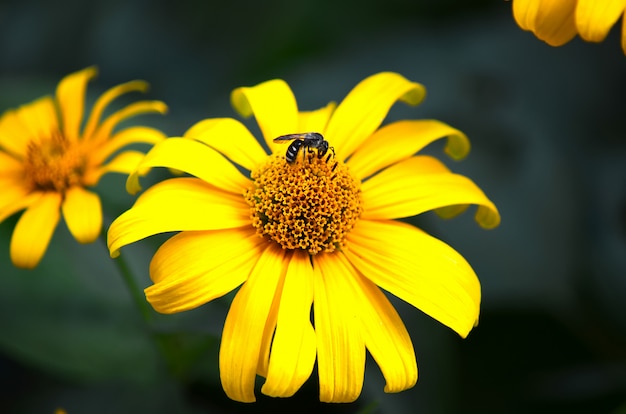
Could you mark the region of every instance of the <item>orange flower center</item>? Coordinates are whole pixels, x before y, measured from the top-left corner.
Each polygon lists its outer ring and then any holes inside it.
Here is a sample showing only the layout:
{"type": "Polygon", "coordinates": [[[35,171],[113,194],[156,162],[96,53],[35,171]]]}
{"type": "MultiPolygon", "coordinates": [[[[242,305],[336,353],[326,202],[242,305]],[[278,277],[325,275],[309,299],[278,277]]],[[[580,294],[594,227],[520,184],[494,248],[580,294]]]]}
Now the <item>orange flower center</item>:
{"type": "Polygon", "coordinates": [[[331,157],[318,158],[314,150],[297,159],[293,164],[287,163],[284,156],[272,155],[265,164],[251,174],[254,185],[244,195],[251,208],[251,217],[258,234],[276,242],[284,249],[302,249],[313,255],[322,252],[332,252],[343,247],[346,236],[354,226],[362,211],[359,182],[350,175],[347,166],[331,157]]]}
{"type": "Polygon", "coordinates": [[[29,142],[25,164],[26,177],[34,188],[42,190],[53,190],[61,193],[73,185],[80,184],[86,167],[86,154],[82,148],[69,142],[60,132],[55,131],[50,136],[39,141],[33,141],[29,142]]]}

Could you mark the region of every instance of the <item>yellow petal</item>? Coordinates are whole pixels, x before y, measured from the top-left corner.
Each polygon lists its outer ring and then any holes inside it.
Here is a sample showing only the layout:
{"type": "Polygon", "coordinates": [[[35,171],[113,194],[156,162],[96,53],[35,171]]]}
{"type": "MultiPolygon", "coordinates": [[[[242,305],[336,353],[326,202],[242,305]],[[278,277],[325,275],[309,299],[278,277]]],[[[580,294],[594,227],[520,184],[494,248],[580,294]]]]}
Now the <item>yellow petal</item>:
{"type": "Polygon", "coordinates": [[[531,31],[540,39],[553,46],[560,46],[570,41],[577,33],[575,17],[576,0],[513,0],[513,15],[518,24],[522,29],[531,31]]]}
{"type": "MultiPolygon", "coordinates": [[[[411,157],[388,168],[364,182],[362,186],[363,218],[374,219],[400,218],[417,215],[430,210],[452,205],[474,204],[478,206],[477,212],[475,216],[476,220],[482,227],[489,228],[495,227],[500,223],[500,218],[497,208],[469,178],[458,174],[446,173],[428,172],[429,167],[424,167],[424,157],[411,157]]],[[[432,165],[433,157],[428,164],[432,165]]]]}
{"type": "MultiPolygon", "coordinates": [[[[130,174],[134,172],[139,164],[145,156],[144,152],[128,150],[117,154],[111,161],[99,168],[92,168],[86,171],[83,177],[83,183],[87,186],[95,186],[103,175],[110,172],[126,174],[130,174]]],[[[128,191],[132,194],[139,192],[140,188],[137,189],[133,188],[134,191],[128,191]]]]}
{"type": "Polygon", "coordinates": [[[443,242],[410,225],[395,221],[378,221],[360,220],[348,236],[349,248],[345,250],[345,254],[353,265],[367,278],[377,285],[417,308],[457,332],[465,338],[478,319],[480,302],[480,284],[472,268],[460,254],[443,242]]]}
{"type": "MultiPolygon", "coordinates": [[[[386,380],[385,392],[399,392],[414,386],[417,380],[417,364],[412,343],[408,333],[400,317],[383,292],[368,279],[355,272],[354,276],[347,279],[351,286],[351,292],[354,292],[363,336],[367,348],[379,366],[386,380]]],[[[342,265],[346,268],[352,267],[342,253],[337,255],[338,259],[347,262],[342,265]]]]}
{"type": "Polygon", "coordinates": [[[32,204],[36,203],[43,194],[44,193],[38,191],[34,192],[29,188],[22,185],[17,184],[11,185],[5,188],[3,186],[2,198],[0,202],[0,223],[8,217],[28,207],[32,204]]]}
{"type": "Polygon", "coordinates": [[[270,355],[267,378],[261,390],[264,394],[275,397],[290,397],[298,390],[311,375],[316,357],[316,341],[315,332],[310,321],[311,308],[313,301],[313,271],[309,257],[305,252],[297,250],[290,261],[281,294],[276,327],[270,355]]]}
{"type": "Polygon", "coordinates": [[[265,241],[251,228],[198,232],[182,232],[167,240],[156,252],[150,264],[150,276],[155,284],[145,289],[146,298],[156,311],[169,314],[190,310],[202,305],[231,291],[245,281],[252,270],[261,251],[261,244],[265,245],[265,241]]]}
{"type": "Polygon", "coordinates": [[[287,264],[284,258],[285,252],[274,244],[268,244],[266,249],[261,254],[247,280],[238,291],[232,303],[225,322],[221,343],[219,361],[221,382],[225,392],[231,399],[242,402],[255,402],[254,388],[256,373],[261,347],[262,336],[277,287],[284,276],[287,264]]]}
{"type": "Polygon", "coordinates": [[[3,148],[7,152],[17,157],[22,158],[25,156],[27,146],[31,139],[32,135],[28,128],[23,123],[17,115],[18,111],[16,110],[6,110],[0,119],[0,148],[3,148]]]}
{"type": "Polygon", "coordinates": [[[16,113],[17,117],[29,134],[26,138],[35,142],[39,142],[43,138],[49,138],[52,133],[58,133],[58,122],[56,110],[53,100],[49,97],[43,97],[29,104],[20,107],[16,113]]]}
{"type": "Polygon", "coordinates": [[[168,108],[163,102],[157,101],[140,101],[128,105],[112,114],[103,121],[94,133],[92,140],[99,145],[110,139],[112,130],[121,122],[127,119],[141,114],[152,113],[166,114],[168,108]]]}
{"type": "Polygon", "coordinates": [[[364,178],[386,167],[411,156],[436,140],[443,138],[448,138],[445,150],[451,157],[458,160],[466,156],[470,148],[469,140],[462,132],[443,123],[435,120],[417,120],[415,121],[401,121],[390,124],[379,129],[356,150],[348,162],[351,171],[360,178],[364,178]]]}
{"type": "Polygon", "coordinates": [[[133,207],[118,217],[112,224],[108,232],[108,244],[112,258],[118,256],[120,248],[126,245],[156,234],[174,231],[214,230],[240,227],[250,225],[250,208],[245,202],[243,197],[224,192],[196,178],[175,178],[160,182],[147,190],[138,198],[133,207]]]}
{"type": "Polygon", "coordinates": [[[282,80],[277,79],[268,81],[252,87],[243,87],[235,89],[231,95],[231,102],[233,106],[242,116],[247,117],[254,115],[268,146],[273,154],[278,146],[273,142],[274,138],[282,135],[303,132],[298,130],[298,110],[296,100],[289,86],[282,80]]]}
{"type": "Polygon", "coordinates": [[[71,74],[62,79],[57,88],[56,96],[59,106],[63,135],[72,142],[77,140],[79,136],[79,129],[83,119],[87,82],[97,75],[97,71],[95,67],[90,67],[71,74]]]}
{"type": "Polygon", "coordinates": [[[202,142],[211,147],[225,156],[229,159],[249,170],[253,170],[261,162],[268,156],[256,139],[242,123],[232,118],[216,118],[214,119],[205,119],[193,125],[189,130],[185,132],[184,137],[193,139],[202,142]]]}
{"type": "Polygon", "coordinates": [[[18,221],[13,232],[10,247],[10,253],[12,261],[16,267],[30,269],[35,268],[39,263],[43,256],[48,246],[60,218],[60,214],[61,194],[54,192],[46,192],[27,208],[18,221]]]}
{"type": "Polygon", "coordinates": [[[98,147],[95,152],[91,154],[90,161],[92,165],[99,165],[102,163],[115,152],[128,145],[136,143],[155,144],[166,139],[165,134],[158,130],[153,128],[141,126],[136,126],[124,129],[116,133],[103,145],[98,147]]]}
{"type": "Polygon", "coordinates": [[[203,180],[223,190],[241,195],[250,184],[250,180],[241,174],[238,169],[218,152],[204,144],[194,140],[181,138],[169,138],[157,144],[147,153],[142,161],[137,167],[136,172],[129,176],[127,183],[127,189],[132,193],[141,188],[139,184],[138,176],[142,171],[155,167],[166,167],[186,172],[203,180]]]}
{"type": "Polygon", "coordinates": [[[605,0],[601,1],[595,0],[578,0],[575,13],[576,26],[581,37],[587,41],[600,42],[605,39],[610,30],[624,12],[626,8],[626,0],[605,0]]]}
{"type": "Polygon", "coordinates": [[[318,132],[323,134],[331,117],[337,106],[335,102],[331,102],[326,106],[317,110],[311,111],[304,111],[299,113],[298,131],[309,132],[318,132]]]}
{"type": "Polygon", "coordinates": [[[145,92],[148,88],[148,84],[143,81],[133,81],[118,85],[109,89],[96,100],[84,128],[83,135],[83,139],[90,139],[95,131],[102,115],[107,106],[116,98],[123,94],[133,91],[145,92]]]}
{"type": "Polygon", "coordinates": [[[399,100],[412,105],[417,105],[424,99],[426,91],[422,85],[409,81],[400,75],[392,72],[383,72],[369,77],[359,83],[346,97],[336,109],[329,123],[324,136],[335,149],[340,159],[344,160],[368,138],[372,135],[385,118],[392,105],[399,100]]]}
{"type": "Polygon", "coordinates": [[[96,240],[100,234],[102,229],[102,208],[99,196],[95,193],[89,191],[79,186],[75,186],[66,191],[62,206],[62,211],[64,219],[71,233],[78,242],[83,243],[90,243],[96,240]]]}
{"type": "Polygon", "coordinates": [[[314,321],[317,341],[320,396],[321,402],[351,402],[357,399],[363,386],[365,358],[365,345],[361,330],[358,324],[359,318],[358,307],[349,280],[355,277],[355,270],[351,267],[347,267],[332,254],[319,254],[314,257],[314,321]]]}

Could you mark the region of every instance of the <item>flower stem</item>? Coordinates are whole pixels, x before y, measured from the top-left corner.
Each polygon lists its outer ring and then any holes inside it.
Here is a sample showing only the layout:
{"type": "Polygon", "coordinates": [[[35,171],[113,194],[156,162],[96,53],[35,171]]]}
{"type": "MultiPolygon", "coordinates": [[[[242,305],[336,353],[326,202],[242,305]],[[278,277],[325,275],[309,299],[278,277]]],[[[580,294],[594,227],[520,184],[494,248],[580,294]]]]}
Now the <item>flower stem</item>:
{"type": "Polygon", "coordinates": [[[148,303],[142,291],[139,287],[122,254],[113,260],[116,264],[125,283],[132,297],[144,320],[149,327],[152,324],[153,320],[152,312],[148,303]]]}

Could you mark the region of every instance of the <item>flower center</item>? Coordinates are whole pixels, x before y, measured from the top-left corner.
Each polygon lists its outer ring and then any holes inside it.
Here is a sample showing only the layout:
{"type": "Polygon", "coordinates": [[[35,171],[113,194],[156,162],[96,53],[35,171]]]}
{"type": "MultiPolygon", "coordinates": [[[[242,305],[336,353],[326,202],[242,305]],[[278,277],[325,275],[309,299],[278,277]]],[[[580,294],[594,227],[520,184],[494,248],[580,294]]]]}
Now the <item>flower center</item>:
{"type": "Polygon", "coordinates": [[[30,181],[33,187],[42,190],[53,190],[59,192],[63,192],[70,187],[80,183],[86,167],[86,161],[85,154],[81,147],[71,143],[57,130],[48,137],[38,141],[29,142],[25,164],[26,179],[30,181]]]}
{"type": "Polygon", "coordinates": [[[350,232],[361,213],[361,203],[359,183],[350,176],[347,166],[331,157],[318,158],[314,150],[299,158],[293,163],[287,163],[284,156],[272,155],[265,164],[251,174],[254,185],[243,194],[251,207],[251,217],[257,233],[276,242],[284,249],[300,249],[308,251],[312,255],[322,252],[332,252],[343,247],[345,236],[350,232]]]}

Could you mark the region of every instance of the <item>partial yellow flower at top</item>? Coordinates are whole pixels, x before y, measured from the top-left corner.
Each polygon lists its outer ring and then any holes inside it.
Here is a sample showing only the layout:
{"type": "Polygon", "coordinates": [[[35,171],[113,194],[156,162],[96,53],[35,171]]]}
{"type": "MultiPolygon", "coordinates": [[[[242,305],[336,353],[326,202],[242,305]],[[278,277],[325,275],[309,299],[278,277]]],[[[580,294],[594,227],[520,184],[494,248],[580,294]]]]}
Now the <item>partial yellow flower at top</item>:
{"type": "Polygon", "coordinates": [[[129,127],[113,133],[114,128],[122,121],[142,113],[166,113],[167,106],[159,101],[141,101],[130,104],[101,120],[104,111],[114,98],[131,91],[145,91],[148,85],[142,81],[133,81],[113,87],[98,98],[81,131],[85,108],[86,83],[96,75],[96,69],[91,67],[66,76],[58,85],[55,98],[47,96],[15,109],[7,110],[0,119],[0,222],[24,209],[13,231],[10,247],[11,259],[15,266],[23,268],[35,268],[44,254],[62,214],[71,234],[79,243],[91,243],[98,237],[102,229],[102,210],[99,195],[86,189],[96,185],[103,174],[110,172],[131,173],[145,154],[132,150],[116,153],[122,148],[133,143],[153,144],[164,139],[164,134],[155,129],[142,126],[129,127]]]}
{"type": "MultiPolygon", "coordinates": [[[[613,26],[626,10],[626,0],[513,0],[513,14],[516,21],[522,29],[533,32],[537,37],[552,46],[560,46],[568,42],[578,34],[586,41],[595,42],[600,42],[604,40],[613,26]]],[[[626,54],[626,20],[622,19],[622,49],[626,54]]]]}
{"type": "MultiPolygon", "coordinates": [[[[153,285],[144,290],[148,300],[159,313],[175,313],[195,308],[238,288],[223,327],[219,361],[222,386],[231,400],[255,402],[255,375],[266,377],[261,392],[272,397],[292,396],[311,375],[316,360],[322,402],[350,402],[360,396],[367,348],[386,378],[385,392],[398,392],[412,387],[417,381],[417,367],[413,345],[403,322],[381,288],[416,307],[465,337],[478,320],[481,293],[479,281],[469,264],[453,248],[413,226],[396,220],[436,209],[443,216],[455,216],[471,204],[478,205],[476,219],[485,229],[497,226],[500,220],[496,207],[470,179],[452,172],[434,157],[414,154],[436,139],[448,137],[446,153],[459,160],[470,150],[465,134],[436,120],[406,120],[380,126],[391,106],[398,100],[415,106],[426,96],[423,86],[394,73],[380,73],[361,81],[337,107],[334,103],[313,112],[300,111],[290,87],[280,79],[234,90],[231,101],[242,116],[255,115],[270,155],[240,121],[228,118],[202,120],[190,128],[182,138],[170,138],[154,146],[137,170],[159,166],[184,171],[192,176],[168,179],[149,188],[137,200],[134,206],[116,219],[108,231],[108,246],[114,258],[122,247],[154,234],[179,231],[157,250],[149,267],[153,285]]],[[[126,182],[130,192],[140,190],[136,172],[126,182]]]]}

